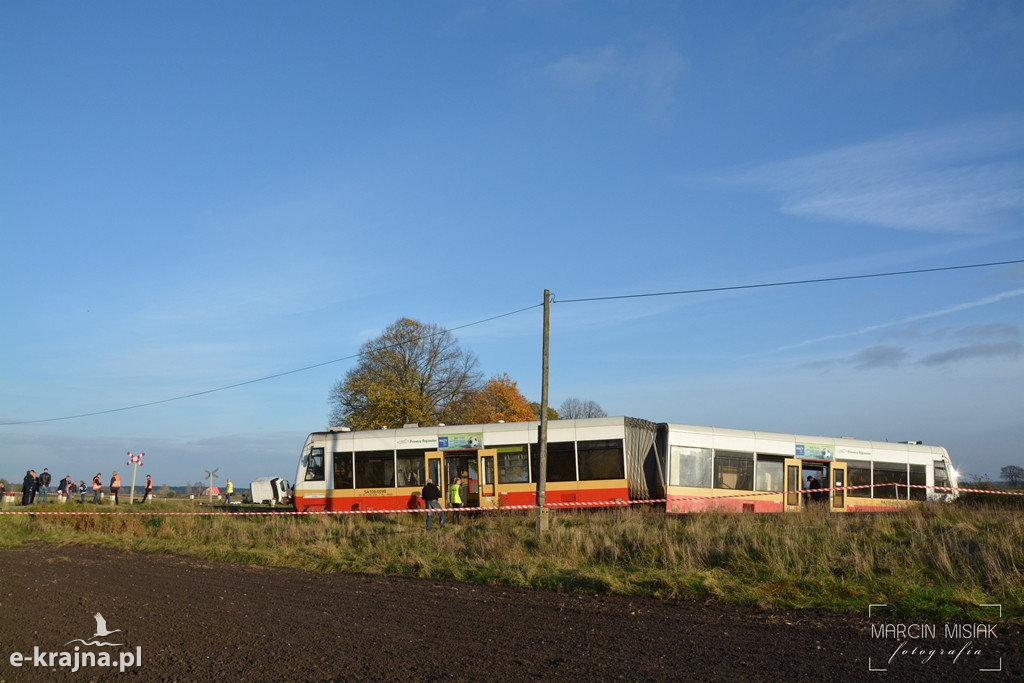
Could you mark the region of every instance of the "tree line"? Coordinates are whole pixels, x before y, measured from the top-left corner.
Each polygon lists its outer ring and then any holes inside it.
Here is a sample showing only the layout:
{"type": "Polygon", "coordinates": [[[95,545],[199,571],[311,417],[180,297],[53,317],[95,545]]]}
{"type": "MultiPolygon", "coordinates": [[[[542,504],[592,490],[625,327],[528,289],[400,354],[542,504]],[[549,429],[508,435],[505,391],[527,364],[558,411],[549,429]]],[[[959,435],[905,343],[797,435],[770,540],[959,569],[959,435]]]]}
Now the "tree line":
{"type": "MultiPolygon", "coordinates": [[[[358,362],[329,392],[329,426],[360,430],[400,427],[407,424],[430,426],[441,424],[483,424],[501,421],[518,422],[540,419],[540,405],[527,399],[518,389],[517,382],[504,373],[484,380],[476,355],[461,348],[451,332],[435,324],[427,324],[408,318],[401,318],[385,329],[381,335],[364,343],[360,349],[358,362]]],[[[594,400],[565,399],[558,410],[548,409],[548,419],[571,419],[607,416],[594,400]]]]}

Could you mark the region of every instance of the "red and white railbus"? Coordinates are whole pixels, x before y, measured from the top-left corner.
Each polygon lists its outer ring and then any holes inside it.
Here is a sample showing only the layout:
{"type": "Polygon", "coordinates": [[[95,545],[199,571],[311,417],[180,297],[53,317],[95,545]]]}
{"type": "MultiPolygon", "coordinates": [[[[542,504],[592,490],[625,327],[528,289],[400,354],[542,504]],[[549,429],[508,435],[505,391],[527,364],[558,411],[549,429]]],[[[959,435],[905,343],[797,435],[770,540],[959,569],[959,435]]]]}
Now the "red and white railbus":
{"type": "MultiPolygon", "coordinates": [[[[418,497],[428,477],[433,480],[447,497],[447,488],[457,475],[464,481],[464,504],[469,507],[536,505],[539,421],[534,422],[398,428],[355,432],[340,428],[309,434],[300,457],[293,496],[297,510],[361,511],[410,509],[422,506],[418,497]]],[[[657,425],[634,417],[549,421],[548,434],[546,502],[551,503],[621,503],[650,496],[644,478],[644,463],[655,442],[657,425]]]]}
{"type": "Polygon", "coordinates": [[[800,435],[662,423],[659,427],[658,448],[667,462],[666,485],[667,512],[678,513],[715,509],[732,511],[775,512],[798,510],[818,502],[837,512],[877,511],[894,508],[907,501],[953,501],[958,478],[945,448],[914,442],[880,442],[841,437],[800,435]]]}
{"type": "MultiPolygon", "coordinates": [[[[548,422],[546,503],[554,506],[627,504],[636,501],[664,501],[666,512],[677,513],[714,509],[731,511],[782,512],[822,503],[835,512],[881,510],[914,500],[952,500],[957,477],[945,448],[920,444],[864,441],[841,437],[809,436],[652,422],[638,418],[612,417],[548,422]]],[[[293,496],[297,511],[378,511],[422,508],[420,493],[428,478],[436,482],[447,501],[447,489],[457,476],[462,478],[466,507],[535,506],[539,468],[539,421],[530,422],[418,427],[357,431],[340,428],[309,434],[300,456],[293,496]]]]}

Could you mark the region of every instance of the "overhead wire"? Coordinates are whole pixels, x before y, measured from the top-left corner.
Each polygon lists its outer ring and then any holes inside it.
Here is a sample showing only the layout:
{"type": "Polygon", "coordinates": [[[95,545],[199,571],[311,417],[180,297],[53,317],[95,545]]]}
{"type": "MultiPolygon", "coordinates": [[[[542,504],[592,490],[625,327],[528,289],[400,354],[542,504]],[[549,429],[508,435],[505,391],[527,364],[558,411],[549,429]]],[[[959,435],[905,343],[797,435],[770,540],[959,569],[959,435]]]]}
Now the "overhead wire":
{"type": "Polygon", "coordinates": [[[1024,258],[1015,260],[912,270],[820,278],[741,285],[647,293],[566,299],[557,300],[557,303],[575,303],[664,296],[696,294],[763,288],[833,282],[929,273],[1006,265],[1024,263],[1024,258]]]}
{"type": "MultiPolygon", "coordinates": [[[[359,357],[361,352],[346,356],[278,373],[219,387],[163,399],[121,407],[65,416],[41,419],[0,422],[0,426],[26,425],[60,421],[116,413],[198,397],[299,373],[359,357]]],[[[540,307],[544,304],[540,303],[444,330],[443,333],[467,328],[540,307]]],[[[433,335],[425,335],[403,341],[397,344],[381,347],[374,350],[385,350],[431,337],[439,333],[433,335]]]]}
{"type": "MultiPolygon", "coordinates": [[[[552,303],[576,303],[697,294],[858,280],[991,267],[1024,263],[1024,258],[1004,261],[899,271],[751,284],[656,292],[562,299],[552,298],[552,303]]],[[[232,384],[173,397],[115,408],[51,418],[0,422],[0,426],[39,424],[110,414],[194,398],[288,376],[360,357],[363,352],[357,352],[343,357],[232,384]]],[[[461,325],[375,349],[385,350],[445,333],[473,327],[502,318],[514,315],[543,306],[542,302],[461,325]]]]}

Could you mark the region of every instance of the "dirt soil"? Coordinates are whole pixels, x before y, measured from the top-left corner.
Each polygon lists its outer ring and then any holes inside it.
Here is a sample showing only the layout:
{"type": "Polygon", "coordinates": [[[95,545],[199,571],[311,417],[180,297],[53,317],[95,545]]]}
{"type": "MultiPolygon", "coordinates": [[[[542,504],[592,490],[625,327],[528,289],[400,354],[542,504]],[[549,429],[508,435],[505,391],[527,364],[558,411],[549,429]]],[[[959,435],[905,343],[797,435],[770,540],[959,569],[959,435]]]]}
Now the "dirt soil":
{"type": "MultiPolygon", "coordinates": [[[[901,652],[901,639],[873,637],[867,613],[853,616],[811,611],[784,612],[700,602],[557,593],[421,579],[321,573],[211,562],[171,555],[131,553],[84,546],[53,547],[37,544],[0,553],[0,681],[74,680],[231,681],[401,680],[506,681],[529,680],[844,680],[1003,680],[1024,674],[1024,634],[1020,628],[998,625],[981,637],[943,641],[943,623],[938,624],[938,639],[910,639],[901,652]],[[115,666],[122,654],[141,655],[141,664],[117,668],[60,668],[60,653],[109,652],[115,666]],[[99,612],[112,634],[94,639],[99,612]],[[54,653],[54,667],[34,657],[35,649],[54,653]],[[12,653],[25,655],[21,667],[12,666],[12,653]]],[[[874,623],[900,623],[874,615],[874,623]]]]}

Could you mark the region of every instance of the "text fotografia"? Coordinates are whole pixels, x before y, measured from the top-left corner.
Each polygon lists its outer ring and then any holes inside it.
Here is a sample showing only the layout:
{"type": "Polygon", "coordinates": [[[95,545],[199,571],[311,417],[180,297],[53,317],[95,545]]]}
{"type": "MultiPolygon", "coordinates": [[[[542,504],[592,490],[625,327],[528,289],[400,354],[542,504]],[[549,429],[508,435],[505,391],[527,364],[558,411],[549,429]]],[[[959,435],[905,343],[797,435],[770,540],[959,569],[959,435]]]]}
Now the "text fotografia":
{"type": "Polygon", "coordinates": [[[985,623],[875,623],[871,625],[871,639],[897,641],[895,647],[887,646],[885,650],[886,656],[878,659],[868,658],[869,671],[887,671],[890,666],[905,662],[912,665],[967,666],[982,671],[998,672],[1002,670],[1002,660],[992,656],[985,644],[999,639],[996,625],[985,623]]]}
{"type": "Polygon", "coordinates": [[[105,651],[80,651],[79,646],[75,646],[73,651],[54,652],[40,651],[39,647],[35,646],[31,655],[15,652],[11,654],[9,659],[11,666],[17,667],[28,666],[51,668],[69,668],[71,672],[76,672],[83,668],[91,667],[102,668],[117,668],[123,673],[128,667],[141,666],[142,661],[141,646],[137,646],[135,652],[123,651],[113,653],[105,651]]]}

